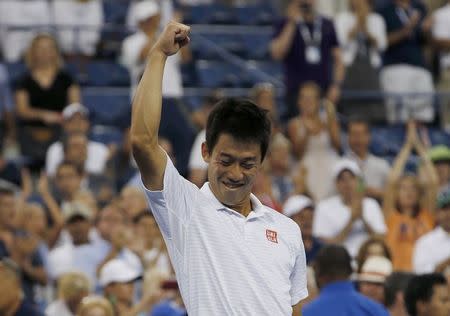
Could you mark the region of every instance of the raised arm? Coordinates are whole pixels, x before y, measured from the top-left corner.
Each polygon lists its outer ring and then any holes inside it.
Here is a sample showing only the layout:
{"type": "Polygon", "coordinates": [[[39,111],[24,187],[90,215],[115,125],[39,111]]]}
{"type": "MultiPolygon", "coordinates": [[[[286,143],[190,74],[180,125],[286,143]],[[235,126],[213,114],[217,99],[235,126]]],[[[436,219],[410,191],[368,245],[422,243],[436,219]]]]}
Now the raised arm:
{"type": "Polygon", "coordinates": [[[332,145],[337,152],[341,152],[341,136],[340,127],[339,123],[337,119],[336,111],[334,103],[326,99],[324,101],[324,105],[326,110],[327,116],[327,121],[326,125],[328,132],[329,132],[332,145]]]}
{"type": "Polygon", "coordinates": [[[387,184],[384,195],[383,202],[383,211],[386,218],[391,211],[395,208],[395,188],[403,173],[407,161],[411,153],[416,135],[415,136],[416,130],[413,124],[409,123],[408,125],[407,138],[401,150],[397,156],[392,167],[387,180],[387,184]]]}
{"type": "Polygon", "coordinates": [[[282,29],[279,35],[272,40],[269,47],[271,55],[273,59],[279,61],[283,60],[288,53],[290,48],[291,48],[293,39],[294,39],[297,28],[297,24],[300,20],[301,14],[299,7],[297,3],[293,1],[289,6],[287,10],[287,20],[282,29]]]}
{"type": "Polygon", "coordinates": [[[130,134],[133,155],[138,165],[144,185],[151,190],[161,190],[163,187],[163,179],[167,156],[158,143],[158,131],[160,123],[162,102],[162,81],[165,64],[167,57],[177,53],[179,49],[189,43],[189,37],[190,27],[176,22],[171,22],[166,27],[154,46],[149,53],[145,70],[136,92],[133,102],[132,119],[130,134]]]}
{"type": "Polygon", "coordinates": [[[415,143],[415,148],[417,152],[420,157],[423,164],[423,187],[425,188],[423,197],[424,197],[421,201],[424,208],[432,213],[435,209],[436,199],[439,187],[439,180],[437,172],[431,160],[427,154],[426,150],[424,146],[417,137],[415,143]]]}

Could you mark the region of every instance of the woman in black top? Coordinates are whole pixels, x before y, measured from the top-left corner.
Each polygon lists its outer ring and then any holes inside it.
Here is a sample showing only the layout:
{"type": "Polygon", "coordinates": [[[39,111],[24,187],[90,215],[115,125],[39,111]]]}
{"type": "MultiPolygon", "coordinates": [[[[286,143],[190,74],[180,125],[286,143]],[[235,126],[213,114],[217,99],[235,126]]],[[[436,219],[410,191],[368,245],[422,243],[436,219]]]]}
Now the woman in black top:
{"type": "Polygon", "coordinates": [[[17,115],[19,120],[19,140],[23,155],[30,156],[39,168],[44,163],[46,151],[49,145],[59,137],[60,125],[62,121],[61,113],[66,105],[76,102],[80,102],[80,89],[71,76],[62,69],[62,58],[54,38],[47,34],[42,34],[33,39],[26,56],[26,63],[29,71],[17,83],[16,98],[17,115]]]}

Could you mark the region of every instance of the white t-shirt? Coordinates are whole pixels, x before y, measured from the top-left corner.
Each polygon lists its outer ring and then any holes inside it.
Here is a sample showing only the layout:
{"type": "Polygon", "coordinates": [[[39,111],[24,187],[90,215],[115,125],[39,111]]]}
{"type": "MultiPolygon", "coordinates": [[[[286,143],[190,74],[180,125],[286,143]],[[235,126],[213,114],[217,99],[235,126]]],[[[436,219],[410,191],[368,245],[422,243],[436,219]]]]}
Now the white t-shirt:
{"type": "Polygon", "coordinates": [[[204,160],[201,151],[202,143],[206,141],[206,130],[204,129],[198,133],[194,142],[191,149],[189,161],[188,166],[190,170],[195,169],[207,170],[208,165],[204,160]]]}
{"type": "Polygon", "coordinates": [[[48,32],[51,23],[50,12],[48,1],[44,0],[2,0],[0,3],[0,25],[0,40],[0,45],[2,49],[4,59],[8,62],[18,62],[28,48],[31,41],[35,35],[41,32],[48,32]],[[28,29],[13,29],[13,27],[27,27],[31,27],[28,29]],[[8,24],[8,28],[4,27],[8,24]]]}
{"type": "Polygon", "coordinates": [[[413,267],[415,272],[420,274],[433,272],[439,264],[450,258],[450,234],[445,231],[440,227],[439,227],[421,237],[416,241],[413,259],[413,267]]]}
{"type": "Polygon", "coordinates": [[[251,196],[254,210],[246,217],[226,207],[217,200],[207,183],[200,189],[179,175],[172,162],[168,157],[165,170],[163,191],[147,191],[149,203],[166,243],[171,261],[177,276],[181,294],[189,315],[225,315],[229,316],[274,315],[292,315],[292,307],[307,296],[306,277],[306,261],[304,248],[299,227],[289,218],[263,205],[255,196],[251,196]]]}
{"type": "MultiPolygon", "coordinates": [[[[132,95],[134,95],[135,90],[145,69],[145,63],[139,61],[139,56],[141,51],[147,42],[147,35],[139,30],[138,32],[125,38],[122,47],[121,63],[128,68],[131,77],[132,95]]],[[[162,93],[164,97],[180,98],[183,95],[182,80],[180,69],[180,56],[177,54],[167,58],[164,71],[162,89],[162,93]]]]}
{"type": "Polygon", "coordinates": [[[83,2],[75,0],[66,0],[62,1],[52,1],[53,20],[56,26],[80,26],[80,31],[69,28],[58,28],[58,42],[64,53],[76,53],[80,52],[86,55],[91,56],[95,54],[97,44],[100,39],[100,31],[104,21],[103,8],[101,0],[91,0],[83,2]]]}
{"type": "MultiPolygon", "coordinates": [[[[317,205],[314,216],[313,227],[313,235],[318,237],[327,238],[331,238],[335,237],[342,231],[349,221],[351,216],[351,211],[349,207],[343,203],[340,196],[335,196],[322,201],[317,205]]],[[[378,204],[374,199],[368,198],[364,198],[362,202],[362,216],[376,233],[382,234],[386,233],[386,228],[383,214],[378,204]]],[[[364,222],[360,219],[354,222],[350,233],[347,238],[343,243],[352,257],[356,256],[361,245],[369,236],[364,226],[364,222]]]]}
{"type": "Polygon", "coordinates": [[[53,302],[46,308],[45,312],[45,316],[74,316],[68,308],[64,301],[60,299],[53,302]]]}
{"type": "MultiPolygon", "coordinates": [[[[450,40],[450,4],[448,4],[435,11],[434,16],[434,22],[432,32],[434,38],[439,39],[450,40]]],[[[446,51],[448,52],[441,54],[441,68],[450,68],[450,52],[446,51]]]]}
{"type": "MultiPolygon", "coordinates": [[[[350,12],[344,12],[337,15],[335,23],[337,36],[343,53],[343,60],[346,65],[351,65],[355,59],[358,49],[358,43],[355,37],[353,40],[348,37],[349,33],[354,27],[357,21],[356,16],[350,12]]],[[[370,50],[370,59],[372,67],[380,67],[382,62],[380,54],[387,48],[387,39],[386,26],[383,18],[378,13],[370,13],[366,21],[366,26],[369,32],[375,39],[377,43],[377,47],[372,47],[370,50]]]]}
{"type": "MultiPolygon", "coordinates": [[[[105,169],[109,154],[109,150],[107,146],[102,143],[92,141],[88,141],[87,158],[85,164],[85,171],[91,174],[101,174],[105,169]]],[[[48,175],[53,176],[56,172],[57,168],[64,158],[64,155],[62,143],[58,141],[52,144],[48,149],[46,155],[46,171],[48,175]]]]}

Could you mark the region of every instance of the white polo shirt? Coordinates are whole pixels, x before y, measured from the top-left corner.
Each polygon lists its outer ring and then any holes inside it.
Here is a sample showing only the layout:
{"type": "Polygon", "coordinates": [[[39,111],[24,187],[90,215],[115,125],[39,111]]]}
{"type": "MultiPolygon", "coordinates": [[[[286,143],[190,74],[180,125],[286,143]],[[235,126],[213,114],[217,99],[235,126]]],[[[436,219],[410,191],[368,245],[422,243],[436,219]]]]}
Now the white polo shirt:
{"type": "MultiPolygon", "coordinates": [[[[432,31],[433,37],[436,39],[450,40],[450,4],[447,4],[434,12],[434,21],[432,31]]],[[[442,51],[440,59],[440,62],[442,69],[450,68],[450,52],[446,51],[442,51]]]]}
{"type": "MultiPolygon", "coordinates": [[[[331,238],[336,237],[342,231],[349,221],[351,217],[351,211],[349,207],[344,204],[340,196],[335,196],[320,202],[317,206],[314,214],[313,229],[313,235],[324,238],[331,238]]],[[[374,231],[379,234],[386,234],[386,228],[383,214],[377,202],[371,198],[364,198],[362,202],[362,216],[374,231]]],[[[351,230],[347,238],[343,244],[349,252],[352,257],[356,256],[360,247],[369,236],[365,228],[362,220],[359,219],[354,222],[351,230]]]]}
{"type": "Polygon", "coordinates": [[[434,271],[438,265],[446,260],[450,257],[450,234],[440,227],[438,227],[423,236],[416,241],[413,259],[413,267],[415,272],[419,274],[435,272],[434,271]]]}
{"type": "Polygon", "coordinates": [[[292,315],[292,306],[308,295],[306,284],[306,258],[300,230],[297,224],[287,217],[261,204],[255,196],[251,196],[254,210],[246,217],[226,207],[217,200],[207,183],[200,189],[179,175],[172,162],[167,158],[163,191],[146,191],[150,207],[163,234],[179,284],[181,293],[189,315],[196,316],[202,315],[207,316],[219,315],[236,316],[264,315],[273,316],[292,315]]]}

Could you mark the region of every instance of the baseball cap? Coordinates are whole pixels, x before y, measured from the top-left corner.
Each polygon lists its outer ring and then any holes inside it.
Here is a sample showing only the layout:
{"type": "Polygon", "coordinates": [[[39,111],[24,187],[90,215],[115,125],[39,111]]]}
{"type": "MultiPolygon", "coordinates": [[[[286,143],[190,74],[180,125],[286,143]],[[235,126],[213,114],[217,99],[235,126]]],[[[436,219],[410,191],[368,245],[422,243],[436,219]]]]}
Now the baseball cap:
{"type": "Polygon", "coordinates": [[[450,148],[444,145],[437,145],[439,146],[434,146],[428,151],[428,155],[430,159],[434,162],[446,161],[450,162],[450,148]]]}
{"type": "Polygon", "coordinates": [[[76,216],[79,216],[85,218],[86,220],[90,220],[93,218],[93,214],[90,208],[84,204],[80,202],[76,201],[72,202],[67,202],[63,204],[62,209],[62,214],[66,223],[68,221],[71,219],[76,216]]]}
{"type": "Polygon", "coordinates": [[[72,118],[74,115],[78,113],[84,115],[84,116],[88,116],[89,115],[89,111],[88,108],[83,105],[79,103],[72,103],[64,108],[62,115],[65,120],[72,118]]]}
{"type": "Polygon", "coordinates": [[[305,209],[308,208],[314,208],[314,204],[312,200],[309,198],[303,195],[296,195],[289,197],[283,206],[283,214],[289,217],[291,217],[299,213],[305,209]]]}
{"type": "Polygon", "coordinates": [[[344,159],[339,160],[334,166],[332,172],[333,179],[337,179],[338,176],[344,171],[349,171],[354,175],[360,177],[362,174],[361,170],[356,162],[352,160],[344,158],[344,159]]]}
{"type": "Polygon", "coordinates": [[[449,186],[439,192],[437,199],[437,208],[440,209],[448,207],[450,207],[450,186],[449,186]]]}
{"type": "Polygon", "coordinates": [[[384,257],[380,256],[370,256],[363,265],[361,272],[357,277],[357,281],[362,282],[380,283],[384,283],[387,277],[393,272],[393,268],[392,264],[390,260],[384,257]]]}
{"type": "Polygon", "coordinates": [[[146,1],[142,1],[137,4],[136,5],[134,11],[136,15],[136,21],[139,22],[145,20],[158,14],[159,14],[160,10],[158,4],[153,1],[147,0],[146,1]]]}
{"type": "Polygon", "coordinates": [[[128,264],[122,259],[113,259],[104,265],[100,272],[99,282],[100,286],[104,287],[112,283],[128,283],[136,280],[141,277],[141,273],[128,264]]]}

